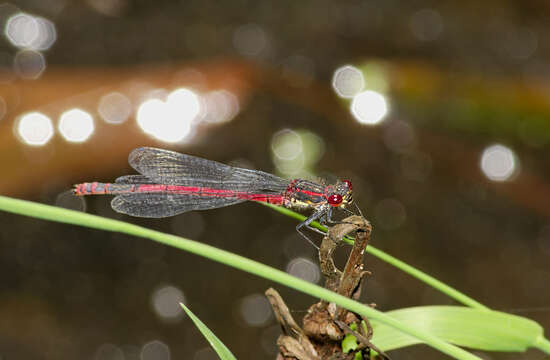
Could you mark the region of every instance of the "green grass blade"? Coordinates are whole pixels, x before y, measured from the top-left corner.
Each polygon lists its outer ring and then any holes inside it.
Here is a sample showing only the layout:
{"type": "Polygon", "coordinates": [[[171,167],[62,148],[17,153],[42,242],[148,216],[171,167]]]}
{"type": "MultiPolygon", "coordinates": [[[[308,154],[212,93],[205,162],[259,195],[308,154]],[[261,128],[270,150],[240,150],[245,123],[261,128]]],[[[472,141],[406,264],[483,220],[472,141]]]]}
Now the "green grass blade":
{"type": "Polygon", "coordinates": [[[538,338],[536,342],[533,346],[548,354],[550,354],[550,341],[543,336],[542,336],[538,338]]]}
{"type": "MultiPolygon", "coordinates": [[[[474,308],[490,310],[489,308],[464,294],[433,277],[378,249],[370,245],[366,248],[366,252],[369,253],[394,266],[438,290],[450,297],[463,304],[474,308]]],[[[265,203],[261,203],[283,214],[301,221],[305,220],[306,217],[293,211],[283,207],[265,203]]],[[[311,224],[316,228],[326,232],[326,228],[317,222],[311,224]]],[[[353,243],[353,239],[345,239],[346,242],[353,243]]]]}
{"type": "Polygon", "coordinates": [[[469,360],[473,359],[480,360],[480,358],[464,350],[423,331],[419,331],[412,325],[403,323],[381,312],[319,286],[292,276],[284,272],[235,254],[198,242],[148,229],[132,224],[75,211],[27,201],[0,196],[0,210],[47,220],[71,224],[109,231],[119,232],[145,238],[184,250],[259,276],[310,295],[336,304],[353,312],[400,330],[457,359],[469,360]]]}
{"type": "Polygon", "coordinates": [[[180,305],[191,319],[207,340],[220,358],[222,360],[236,360],[235,356],[231,352],[207,326],[197,317],[181,302],[180,305]]]}
{"type": "MultiPolygon", "coordinates": [[[[511,352],[524,352],[527,348],[535,346],[540,339],[544,339],[542,327],[534,321],[521,317],[496,311],[482,310],[459,306],[426,306],[401,309],[387,312],[386,314],[403,323],[413,325],[417,328],[435,335],[440,338],[457,345],[479,350],[511,352]]],[[[371,321],[374,331],[372,342],[385,351],[404,347],[419,343],[419,340],[376,321],[371,321]]]]}

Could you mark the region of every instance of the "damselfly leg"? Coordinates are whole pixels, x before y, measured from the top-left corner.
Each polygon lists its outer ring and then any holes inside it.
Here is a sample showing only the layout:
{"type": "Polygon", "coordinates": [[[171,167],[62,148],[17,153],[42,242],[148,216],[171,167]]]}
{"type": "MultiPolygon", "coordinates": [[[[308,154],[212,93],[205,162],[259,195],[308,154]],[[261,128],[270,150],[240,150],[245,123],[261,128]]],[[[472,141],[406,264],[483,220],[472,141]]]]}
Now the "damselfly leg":
{"type": "MultiPolygon", "coordinates": [[[[332,225],[338,224],[347,223],[340,220],[334,220],[332,216],[333,214],[333,207],[329,208],[325,216],[325,223],[330,224],[334,224],[332,225]]],[[[340,209],[346,212],[351,215],[359,215],[344,207],[340,208],[340,209]]],[[[360,209],[359,208],[356,204],[354,204],[360,216],[363,217],[363,216],[360,209]]]]}
{"type": "MultiPolygon", "coordinates": [[[[296,231],[318,250],[320,248],[304,233],[303,229],[304,227],[309,229],[324,236],[326,235],[326,233],[311,225],[312,222],[317,221],[324,225],[342,224],[346,222],[338,220],[333,219],[333,206],[327,206],[325,207],[321,207],[305,220],[296,226],[296,231]]],[[[343,210],[352,215],[357,215],[352,211],[345,208],[340,208],[343,210]]],[[[361,209],[355,204],[358,213],[362,216],[361,209]]]]}
{"type": "Polygon", "coordinates": [[[310,225],[313,221],[320,220],[324,216],[326,216],[326,214],[329,209],[323,207],[315,212],[309,217],[304,221],[296,226],[296,231],[318,250],[319,248],[303,231],[303,226],[313,231],[326,236],[325,232],[324,232],[310,225]]]}

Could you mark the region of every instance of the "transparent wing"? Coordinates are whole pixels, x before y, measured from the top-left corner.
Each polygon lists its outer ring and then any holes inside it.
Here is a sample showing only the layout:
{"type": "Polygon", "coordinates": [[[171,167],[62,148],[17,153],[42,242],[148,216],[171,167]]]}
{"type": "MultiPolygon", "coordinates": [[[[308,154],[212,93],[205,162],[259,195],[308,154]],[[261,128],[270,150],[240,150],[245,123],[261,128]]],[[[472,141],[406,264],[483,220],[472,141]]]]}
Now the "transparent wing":
{"type": "Polygon", "coordinates": [[[238,168],[213,161],[171,151],[147,147],[141,147],[132,151],[129,156],[129,164],[142,175],[154,182],[172,185],[189,185],[247,192],[257,192],[280,193],[285,191],[288,186],[288,181],[274,175],[260,171],[238,168]]]}
{"type": "Polygon", "coordinates": [[[115,183],[122,184],[155,184],[156,182],[152,179],[146,176],[142,175],[123,175],[125,176],[118,177],[115,181],[115,183]]]}
{"type": "Polygon", "coordinates": [[[177,215],[188,211],[197,210],[204,210],[222,207],[231,205],[246,201],[247,200],[234,197],[224,197],[202,196],[194,194],[147,193],[130,193],[118,195],[112,200],[111,205],[115,211],[133,216],[155,218],[159,218],[177,215]]]}

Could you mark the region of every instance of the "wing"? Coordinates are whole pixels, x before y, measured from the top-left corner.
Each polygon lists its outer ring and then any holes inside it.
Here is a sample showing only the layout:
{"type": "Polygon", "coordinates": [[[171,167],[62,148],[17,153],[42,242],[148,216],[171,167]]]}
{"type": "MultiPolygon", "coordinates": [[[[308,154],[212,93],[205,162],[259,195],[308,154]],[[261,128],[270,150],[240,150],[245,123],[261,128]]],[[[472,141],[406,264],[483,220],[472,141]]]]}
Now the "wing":
{"type": "Polygon", "coordinates": [[[133,216],[141,217],[158,218],[173,216],[189,211],[196,210],[204,210],[222,207],[231,205],[246,201],[247,200],[234,197],[224,197],[202,196],[194,194],[147,193],[130,193],[118,195],[111,201],[111,206],[115,211],[133,216]]]}
{"type": "Polygon", "coordinates": [[[126,175],[118,177],[115,181],[115,183],[124,184],[155,184],[158,182],[156,182],[152,179],[146,176],[142,175],[126,175]]]}
{"type": "Polygon", "coordinates": [[[145,147],[141,147],[132,151],[129,156],[129,164],[141,174],[153,182],[172,185],[183,185],[208,187],[246,192],[281,193],[287,189],[289,181],[274,175],[260,171],[245,169],[234,167],[217,162],[167,150],[145,147]]]}

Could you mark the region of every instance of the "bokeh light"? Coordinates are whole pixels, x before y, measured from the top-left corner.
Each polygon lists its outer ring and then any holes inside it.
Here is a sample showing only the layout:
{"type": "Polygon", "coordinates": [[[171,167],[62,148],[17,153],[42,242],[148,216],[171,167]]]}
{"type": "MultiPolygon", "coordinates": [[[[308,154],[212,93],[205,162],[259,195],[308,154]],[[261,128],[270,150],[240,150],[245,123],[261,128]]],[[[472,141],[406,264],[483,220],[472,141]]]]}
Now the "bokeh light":
{"type": "Polygon", "coordinates": [[[179,319],[184,315],[183,310],[179,303],[185,303],[185,298],[183,292],[176,287],[168,285],[157,288],[153,293],[151,297],[151,301],[153,309],[157,315],[163,320],[174,321],[179,319]]]}
{"type": "Polygon", "coordinates": [[[124,122],[130,117],[132,110],[132,104],[129,98],[123,94],[118,92],[112,92],[101,97],[100,101],[98,105],[98,112],[104,121],[108,123],[115,124],[119,124],[124,122]]]}
{"type": "Polygon", "coordinates": [[[410,19],[410,26],[412,33],[418,40],[427,42],[432,41],[438,39],[441,34],[443,30],[443,20],[439,12],[435,10],[430,8],[429,8],[419,10],[412,15],[410,19]]]}
{"type": "Polygon", "coordinates": [[[387,114],[388,110],[388,106],[386,98],[381,94],[374,91],[368,90],[355,95],[351,104],[351,112],[358,122],[369,125],[376,125],[383,121],[387,114]]]}
{"type": "Polygon", "coordinates": [[[297,277],[309,282],[316,283],[320,280],[320,270],[317,264],[309,259],[302,257],[298,257],[291,260],[286,267],[286,271],[290,274],[297,277]]]}
{"type": "Polygon", "coordinates": [[[32,44],[30,48],[36,50],[44,51],[49,49],[55,42],[57,38],[57,34],[56,29],[54,23],[47,19],[40,17],[36,17],[37,24],[39,29],[38,36],[32,44]]]}
{"type": "Polygon", "coordinates": [[[199,96],[194,92],[188,89],[181,88],[174,91],[169,94],[165,101],[155,98],[147,100],[139,106],[137,114],[137,122],[141,129],[146,133],[162,141],[173,143],[182,141],[191,134],[192,129],[191,124],[199,114],[201,110],[201,102],[199,96]]]}
{"type": "Polygon", "coordinates": [[[197,116],[201,110],[201,106],[199,97],[196,93],[189,89],[183,88],[179,88],[170,93],[167,97],[167,103],[175,109],[173,110],[179,110],[184,118],[191,120],[197,116]]]}
{"type": "Polygon", "coordinates": [[[246,323],[250,326],[258,327],[266,325],[270,321],[272,317],[272,312],[270,304],[265,295],[261,294],[251,294],[242,299],[239,306],[240,314],[246,323]]]}
{"type": "Polygon", "coordinates": [[[518,60],[525,60],[530,58],[536,51],[538,47],[538,37],[536,33],[530,29],[521,27],[519,28],[509,28],[502,36],[502,44],[503,52],[511,58],[518,60]]]}
{"type": "Polygon", "coordinates": [[[4,33],[8,40],[15,46],[22,48],[29,48],[32,43],[38,38],[39,28],[36,19],[31,15],[23,13],[17,13],[9,18],[6,23],[4,33]]]}
{"type": "Polygon", "coordinates": [[[94,360],[124,360],[125,358],[124,354],[121,348],[113,344],[107,343],[100,345],[96,351],[94,356],[94,360]]]}
{"type": "Polygon", "coordinates": [[[21,77],[25,79],[36,79],[40,77],[46,68],[46,62],[45,58],[42,53],[32,50],[21,50],[15,55],[14,62],[14,67],[17,74],[21,77]]]}
{"type": "Polygon", "coordinates": [[[281,326],[279,324],[268,327],[262,331],[261,338],[261,344],[264,351],[269,357],[271,359],[276,358],[277,352],[278,354],[277,340],[281,334],[281,326]]]}
{"type": "Polygon", "coordinates": [[[391,71],[387,69],[387,64],[377,61],[369,61],[369,62],[362,64],[361,68],[365,83],[365,90],[369,90],[377,92],[381,94],[385,94],[389,92],[391,87],[390,85],[391,79],[391,71]]]}
{"type": "Polygon", "coordinates": [[[243,55],[248,56],[256,56],[263,52],[268,44],[267,36],[264,30],[259,26],[255,24],[248,24],[238,27],[235,31],[233,37],[233,44],[236,50],[243,55]]]}
{"type": "Polygon", "coordinates": [[[203,97],[203,103],[205,108],[202,112],[202,118],[198,119],[209,123],[218,124],[227,122],[233,119],[238,113],[240,108],[238,99],[234,94],[226,90],[217,90],[206,93],[203,97]]]}
{"type": "Polygon", "coordinates": [[[385,128],[384,127],[383,138],[384,142],[387,147],[394,152],[399,153],[405,153],[409,151],[414,148],[416,137],[415,131],[413,127],[407,122],[400,120],[397,120],[389,122],[385,128]]]}
{"type": "MultiPolygon", "coordinates": [[[[145,84],[141,84],[144,86],[141,90],[142,91],[138,90],[136,91],[140,92],[141,99],[147,100],[152,99],[164,100],[163,101],[168,97],[169,91],[163,88],[148,88],[149,85],[145,84]]],[[[134,89],[139,88],[138,86],[134,86],[134,89]]]]}
{"type": "Polygon", "coordinates": [[[38,112],[32,112],[21,116],[17,122],[17,133],[24,142],[29,145],[39,146],[44,145],[50,140],[54,133],[53,125],[51,119],[47,116],[38,112]]]}
{"type": "Polygon", "coordinates": [[[303,146],[301,138],[298,133],[292,130],[288,129],[283,129],[273,135],[271,143],[271,147],[274,155],[278,158],[285,160],[292,160],[301,154],[303,150],[303,146]]]}
{"type": "Polygon", "coordinates": [[[166,110],[165,107],[166,105],[164,101],[157,99],[150,99],[143,102],[139,107],[137,113],[137,122],[140,127],[144,132],[157,137],[158,128],[157,119],[165,115],[166,110]]]}
{"type": "Polygon", "coordinates": [[[325,150],[325,142],[321,137],[314,133],[308,130],[299,130],[298,133],[301,138],[303,146],[302,151],[305,157],[305,162],[307,167],[311,167],[321,159],[324,154],[325,150]]]}
{"type": "Polygon", "coordinates": [[[517,158],[514,152],[509,148],[499,144],[495,144],[490,146],[483,150],[480,163],[481,170],[487,178],[493,181],[504,181],[511,180],[519,171],[517,158]]]}
{"type": "Polygon", "coordinates": [[[345,65],[337,69],[334,73],[332,80],[332,86],[335,91],[340,97],[347,98],[353,98],[357,94],[363,90],[365,86],[365,82],[363,74],[360,70],[353,66],[349,65],[345,65]]]}
{"type": "Polygon", "coordinates": [[[305,164],[305,158],[303,152],[303,145],[302,140],[298,133],[289,129],[284,129],[274,134],[271,143],[274,164],[279,172],[287,176],[297,176],[303,171],[305,164]]]}
{"type": "Polygon", "coordinates": [[[62,136],[68,141],[78,143],[86,141],[92,134],[95,128],[93,118],[88,112],[76,108],[67,111],[62,114],[60,118],[58,128],[62,136]]]}
{"type": "Polygon", "coordinates": [[[300,130],[296,131],[289,129],[284,129],[274,134],[271,141],[272,158],[279,173],[288,176],[301,177],[310,175],[313,170],[313,166],[317,163],[324,153],[325,146],[322,138],[307,130],[300,130]]]}
{"type": "Polygon", "coordinates": [[[140,360],[170,360],[171,356],[170,350],[168,346],[164,343],[158,340],[154,340],[145,344],[142,348],[140,356],[140,360]]]}
{"type": "Polygon", "coordinates": [[[36,17],[25,13],[19,12],[10,17],[6,22],[4,33],[8,40],[15,46],[22,49],[43,50],[49,49],[54,43],[57,37],[55,26],[51,21],[42,17],[36,17]]]}

